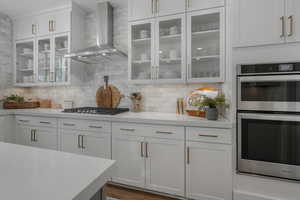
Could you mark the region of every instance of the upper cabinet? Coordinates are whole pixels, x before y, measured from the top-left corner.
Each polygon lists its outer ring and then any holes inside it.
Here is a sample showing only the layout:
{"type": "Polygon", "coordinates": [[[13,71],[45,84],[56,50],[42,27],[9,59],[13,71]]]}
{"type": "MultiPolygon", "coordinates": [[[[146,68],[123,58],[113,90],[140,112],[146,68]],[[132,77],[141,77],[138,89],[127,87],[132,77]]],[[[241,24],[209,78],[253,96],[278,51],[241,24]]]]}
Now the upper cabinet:
{"type": "Polygon", "coordinates": [[[300,41],[300,34],[298,33],[300,30],[300,12],[296,10],[300,6],[300,2],[296,0],[236,0],[235,3],[235,13],[238,14],[234,17],[235,21],[235,38],[235,46],[239,47],[252,46],[275,44],[279,44],[289,42],[293,42],[300,41]]]}
{"type": "Polygon", "coordinates": [[[205,9],[211,8],[224,6],[225,4],[224,0],[186,0],[187,8],[188,11],[192,11],[196,10],[205,9]]]}
{"type": "Polygon", "coordinates": [[[150,10],[150,14],[142,16],[138,8],[141,1],[135,0],[129,2],[129,20],[134,20],[129,23],[129,79],[135,83],[168,83],[191,82],[224,82],[225,54],[225,15],[224,0],[153,0],[143,1],[145,3],[139,8],[147,10],[145,14],[150,10]],[[150,1],[150,7],[144,8],[142,7],[149,3],[150,1]]]}
{"type": "Polygon", "coordinates": [[[186,8],[186,1],[184,0],[154,0],[155,6],[155,11],[156,15],[161,16],[163,16],[175,14],[184,13],[186,8]]]}
{"type": "Polygon", "coordinates": [[[36,15],[29,17],[14,19],[14,25],[15,29],[14,33],[15,45],[15,82],[16,86],[28,87],[33,86],[50,86],[54,84],[70,84],[70,68],[71,64],[77,64],[68,59],[63,56],[73,50],[84,47],[84,44],[82,39],[84,23],[84,13],[76,7],[74,6],[71,8],[61,9],[36,15]],[[76,23],[71,24],[72,21],[76,21],[76,23]],[[74,44],[70,42],[74,40],[74,44]]]}
{"type": "Polygon", "coordinates": [[[141,19],[145,19],[150,18],[154,16],[154,0],[130,0],[128,6],[128,10],[129,20],[132,21],[141,19]]]}
{"type": "Polygon", "coordinates": [[[184,13],[187,11],[193,11],[218,7],[221,7],[225,5],[225,0],[129,0],[129,21],[132,21],[148,19],[153,17],[157,17],[184,13]]]}

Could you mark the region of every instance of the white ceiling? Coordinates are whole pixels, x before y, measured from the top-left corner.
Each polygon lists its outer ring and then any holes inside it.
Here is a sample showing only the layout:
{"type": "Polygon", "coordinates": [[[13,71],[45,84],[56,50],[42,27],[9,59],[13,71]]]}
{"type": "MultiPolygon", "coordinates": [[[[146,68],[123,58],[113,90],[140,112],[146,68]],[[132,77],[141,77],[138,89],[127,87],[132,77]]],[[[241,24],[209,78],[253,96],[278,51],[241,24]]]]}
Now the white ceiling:
{"type": "MultiPolygon", "coordinates": [[[[69,4],[71,0],[0,0],[0,13],[3,13],[12,17],[21,15],[25,15],[34,12],[38,12],[42,10],[45,10],[63,6],[69,4]]],[[[87,11],[89,12],[94,10],[97,1],[105,1],[103,0],[72,0],[78,4],[87,11]]],[[[127,0],[109,0],[112,4],[114,7],[119,6],[126,6],[127,4],[127,0]]]]}

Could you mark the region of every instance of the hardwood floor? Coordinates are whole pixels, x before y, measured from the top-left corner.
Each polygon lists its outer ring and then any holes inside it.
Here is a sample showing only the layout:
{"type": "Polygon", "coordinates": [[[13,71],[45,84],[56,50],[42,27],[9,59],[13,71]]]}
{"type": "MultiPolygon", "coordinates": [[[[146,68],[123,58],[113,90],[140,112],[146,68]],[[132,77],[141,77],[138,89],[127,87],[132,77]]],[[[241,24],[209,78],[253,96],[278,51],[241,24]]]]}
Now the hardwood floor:
{"type": "Polygon", "coordinates": [[[121,200],[176,200],[176,199],[157,195],[139,191],[129,189],[117,186],[112,185],[108,185],[105,187],[105,191],[107,195],[107,196],[115,198],[121,200]]]}

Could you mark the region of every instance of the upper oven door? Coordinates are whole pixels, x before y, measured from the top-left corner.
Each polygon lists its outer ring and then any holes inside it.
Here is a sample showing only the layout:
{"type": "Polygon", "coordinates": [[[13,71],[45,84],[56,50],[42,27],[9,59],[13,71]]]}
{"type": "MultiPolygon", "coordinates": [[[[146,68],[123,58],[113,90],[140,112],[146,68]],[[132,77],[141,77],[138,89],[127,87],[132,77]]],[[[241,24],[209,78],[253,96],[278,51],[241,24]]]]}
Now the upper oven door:
{"type": "Polygon", "coordinates": [[[300,180],[300,115],[283,115],[248,113],[238,113],[238,168],[240,172],[246,172],[266,175],[300,180]]]}
{"type": "Polygon", "coordinates": [[[238,110],[275,111],[300,112],[300,75],[274,75],[270,76],[246,76],[238,77],[238,110]]]}

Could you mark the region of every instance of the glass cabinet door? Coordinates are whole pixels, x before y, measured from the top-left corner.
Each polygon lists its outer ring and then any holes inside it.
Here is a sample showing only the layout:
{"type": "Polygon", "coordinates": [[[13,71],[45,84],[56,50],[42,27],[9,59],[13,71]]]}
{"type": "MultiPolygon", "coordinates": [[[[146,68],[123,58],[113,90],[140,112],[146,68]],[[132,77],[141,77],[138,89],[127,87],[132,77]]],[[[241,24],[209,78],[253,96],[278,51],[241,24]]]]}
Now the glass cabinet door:
{"type": "Polygon", "coordinates": [[[50,38],[46,38],[44,39],[39,39],[37,42],[38,48],[37,46],[38,54],[38,65],[37,69],[38,75],[38,82],[43,83],[48,83],[52,81],[51,64],[51,51],[52,47],[51,44],[51,40],[50,38]]]}
{"type": "Polygon", "coordinates": [[[153,57],[153,36],[154,38],[153,31],[153,20],[141,22],[137,24],[131,24],[131,40],[130,47],[131,51],[129,54],[129,59],[131,67],[130,68],[130,79],[134,81],[140,81],[138,82],[148,81],[153,78],[153,68],[154,64],[153,57]]]}
{"type": "Polygon", "coordinates": [[[69,52],[69,38],[66,34],[65,36],[58,36],[54,38],[55,51],[54,52],[55,56],[54,57],[54,67],[55,71],[54,80],[56,83],[61,83],[68,82],[69,78],[69,72],[70,60],[65,58],[63,56],[69,52]]]}
{"type": "Polygon", "coordinates": [[[33,83],[34,83],[35,79],[34,74],[34,60],[35,62],[34,53],[34,42],[35,41],[32,40],[28,41],[20,42],[16,43],[16,58],[15,62],[16,66],[16,75],[15,79],[16,84],[33,83]]]}
{"type": "Polygon", "coordinates": [[[157,26],[156,30],[156,59],[158,62],[156,69],[156,78],[162,80],[183,80],[183,70],[185,66],[185,44],[184,40],[185,36],[185,31],[184,15],[176,15],[176,17],[169,17],[159,18],[156,25],[157,26]]]}
{"type": "Polygon", "coordinates": [[[188,77],[189,81],[216,81],[221,80],[223,75],[224,51],[224,17],[224,13],[222,8],[218,9],[212,9],[208,11],[203,11],[192,13],[188,15],[188,29],[189,33],[188,44],[188,54],[189,58],[188,73],[188,77]]]}

